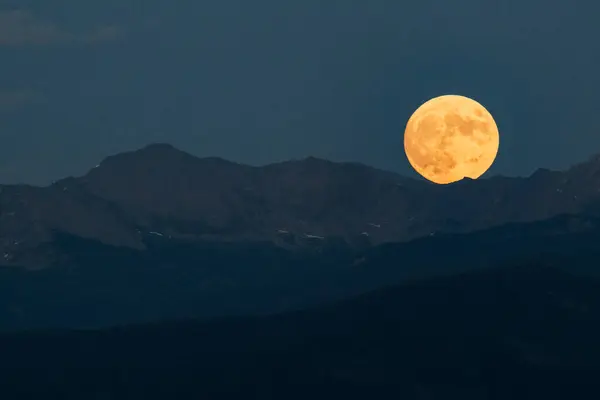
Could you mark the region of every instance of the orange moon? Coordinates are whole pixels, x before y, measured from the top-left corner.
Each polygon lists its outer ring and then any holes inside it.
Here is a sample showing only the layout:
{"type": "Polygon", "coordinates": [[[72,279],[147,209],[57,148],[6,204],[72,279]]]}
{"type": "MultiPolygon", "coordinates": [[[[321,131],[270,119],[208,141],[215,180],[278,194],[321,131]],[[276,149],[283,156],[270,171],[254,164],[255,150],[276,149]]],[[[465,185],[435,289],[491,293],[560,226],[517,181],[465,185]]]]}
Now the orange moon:
{"type": "Polygon", "coordinates": [[[486,108],[476,101],[466,97],[457,95],[444,95],[432,99],[422,104],[412,115],[407,123],[404,136],[404,146],[407,157],[412,167],[421,175],[428,180],[438,184],[447,184],[461,180],[466,177],[473,179],[477,179],[490,168],[496,157],[499,146],[499,131],[493,118],[486,108]]]}

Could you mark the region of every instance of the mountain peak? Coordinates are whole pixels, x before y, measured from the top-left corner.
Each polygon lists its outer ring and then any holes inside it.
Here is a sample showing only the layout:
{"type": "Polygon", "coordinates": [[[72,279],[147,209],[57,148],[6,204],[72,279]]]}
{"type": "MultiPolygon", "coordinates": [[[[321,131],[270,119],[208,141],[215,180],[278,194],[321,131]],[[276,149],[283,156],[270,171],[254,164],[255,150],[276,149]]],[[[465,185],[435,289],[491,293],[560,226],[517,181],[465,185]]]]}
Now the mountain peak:
{"type": "Polygon", "coordinates": [[[309,156],[307,157],[306,157],[299,161],[313,163],[324,163],[331,164],[332,162],[328,160],[314,156],[309,156]]]}
{"type": "Polygon", "coordinates": [[[170,144],[166,143],[153,143],[139,149],[129,152],[118,154],[115,157],[128,155],[129,157],[139,159],[148,158],[161,161],[164,160],[172,160],[176,158],[198,158],[190,154],[177,148],[170,144]]]}
{"type": "Polygon", "coordinates": [[[133,151],[128,151],[108,156],[102,160],[103,161],[94,168],[102,167],[104,169],[117,165],[120,167],[127,166],[132,163],[138,163],[143,161],[158,162],[172,161],[174,158],[189,157],[193,157],[192,155],[180,150],[169,144],[163,143],[154,143],[133,151]]]}
{"type": "Polygon", "coordinates": [[[158,143],[152,143],[145,146],[138,151],[159,151],[163,152],[168,151],[181,151],[177,149],[172,145],[168,143],[160,142],[156,142],[158,143]]]}
{"type": "Polygon", "coordinates": [[[152,171],[163,171],[163,173],[183,174],[187,171],[201,168],[206,169],[239,167],[240,165],[222,158],[216,157],[210,157],[200,158],[181,150],[167,143],[153,143],[137,150],[125,152],[107,157],[85,176],[89,178],[96,178],[101,175],[109,175],[120,174],[134,171],[148,173],[152,171]]]}
{"type": "Polygon", "coordinates": [[[586,170],[593,173],[600,173],[600,154],[595,154],[587,159],[587,160],[581,163],[575,165],[569,170],[574,171],[586,170]]]}

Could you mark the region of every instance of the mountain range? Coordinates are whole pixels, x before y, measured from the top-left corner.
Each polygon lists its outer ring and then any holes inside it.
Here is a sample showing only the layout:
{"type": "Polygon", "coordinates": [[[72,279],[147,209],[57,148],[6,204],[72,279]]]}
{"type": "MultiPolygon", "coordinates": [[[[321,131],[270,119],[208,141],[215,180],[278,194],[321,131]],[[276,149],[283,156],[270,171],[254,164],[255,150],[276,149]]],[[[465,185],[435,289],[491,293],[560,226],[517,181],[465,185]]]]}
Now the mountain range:
{"type": "Polygon", "coordinates": [[[471,271],[541,261],[580,274],[598,276],[600,229],[600,157],[595,157],[564,172],[540,170],[528,178],[490,178],[439,186],[357,164],[337,163],[311,158],[259,167],[244,166],[216,158],[199,159],[167,145],[157,144],[136,151],[109,157],[83,177],[62,179],[46,187],[2,186],[0,194],[0,235],[3,256],[0,268],[0,330],[82,327],[93,328],[165,320],[279,313],[347,298],[394,284],[471,271]]]}
{"type": "Polygon", "coordinates": [[[354,163],[336,163],[312,157],[258,167],[237,164],[218,158],[198,158],[165,144],[153,144],[141,149],[108,157],[84,176],[64,178],[46,187],[23,185],[0,185],[0,265],[40,269],[56,264],[69,255],[56,251],[54,244],[60,235],[70,235],[117,247],[146,250],[150,236],[192,243],[206,242],[231,243],[268,242],[284,248],[309,248],[319,241],[360,248],[393,242],[404,242],[430,235],[473,232],[512,223],[534,222],[566,214],[593,217],[600,216],[600,155],[562,172],[540,169],[528,178],[493,177],[488,179],[465,180],[449,185],[436,185],[354,163]]]}

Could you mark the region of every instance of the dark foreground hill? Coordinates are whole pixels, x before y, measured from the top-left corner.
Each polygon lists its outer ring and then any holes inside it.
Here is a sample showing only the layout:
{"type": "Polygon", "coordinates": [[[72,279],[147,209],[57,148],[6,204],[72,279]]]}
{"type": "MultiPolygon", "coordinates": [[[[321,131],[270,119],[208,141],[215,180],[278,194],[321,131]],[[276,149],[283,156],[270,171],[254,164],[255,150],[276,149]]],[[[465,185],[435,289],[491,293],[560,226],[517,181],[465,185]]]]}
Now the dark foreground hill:
{"type": "Polygon", "coordinates": [[[599,399],[600,346],[600,281],[578,277],[555,268],[533,265],[488,270],[428,280],[382,290],[347,301],[311,310],[266,317],[133,326],[96,331],[61,331],[0,335],[0,397],[8,399],[192,399],[339,399],[522,400],[599,399]]]}

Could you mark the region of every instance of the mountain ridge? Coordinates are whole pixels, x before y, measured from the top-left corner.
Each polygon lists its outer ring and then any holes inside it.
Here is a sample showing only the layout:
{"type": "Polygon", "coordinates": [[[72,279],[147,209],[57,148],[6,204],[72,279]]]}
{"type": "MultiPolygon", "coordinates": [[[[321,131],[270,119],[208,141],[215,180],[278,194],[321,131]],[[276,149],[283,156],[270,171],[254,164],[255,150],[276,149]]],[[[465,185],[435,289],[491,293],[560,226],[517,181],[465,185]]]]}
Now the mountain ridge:
{"type": "MultiPolygon", "coordinates": [[[[405,241],[438,233],[470,232],[504,224],[541,220],[562,214],[585,214],[600,215],[600,157],[596,156],[563,172],[540,169],[527,178],[492,177],[488,179],[468,180],[449,185],[435,185],[357,163],[338,163],[313,157],[276,163],[258,167],[239,164],[216,157],[197,158],[166,143],[150,145],[134,151],[109,156],[83,176],[61,179],[48,186],[0,185],[0,265],[14,265],[16,256],[44,243],[52,243],[53,232],[60,231],[114,245],[141,249],[145,247],[143,237],[150,232],[177,239],[224,241],[270,241],[288,246],[302,246],[299,242],[332,238],[363,245],[405,241]]],[[[44,259],[34,262],[43,267],[44,259]]]]}
{"type": "Polygon", "coordinates": [[[309,243],[300,251],[269,241],[198,242],[184,241],[153,234],[144,235],[145,248],[114,247],[92,240],[57,232],[53,241],[34,250],[32,254],[52,264],[33,271],[24,266],[0,267],[0,331],[6,330],[60,327],[80,327],[93,328],[141,322],[191,318],[205,318],[270,314],[299,309],[347,298],[393,285],[435,279],[529,263],[541,263],[576,275],[600,278],[597,262],[600,258],[600,218],[577,215],[565,215],[542,221],[508,225],[470,233],[440,234],[415,239],[409,242],[387,243],[359,248],[329,238],[309,243]]]}

